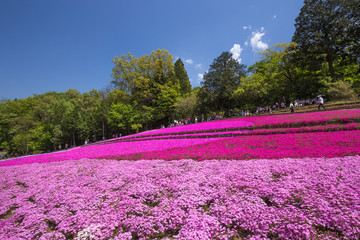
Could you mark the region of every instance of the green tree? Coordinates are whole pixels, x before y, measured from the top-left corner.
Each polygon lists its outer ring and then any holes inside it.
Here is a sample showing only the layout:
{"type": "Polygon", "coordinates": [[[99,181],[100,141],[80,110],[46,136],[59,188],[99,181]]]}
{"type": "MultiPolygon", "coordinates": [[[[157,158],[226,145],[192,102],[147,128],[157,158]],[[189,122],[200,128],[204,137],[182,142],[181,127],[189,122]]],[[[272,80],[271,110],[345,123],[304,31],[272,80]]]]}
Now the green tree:
{"type": "Polygon", "coordinates": [[[96,141],[98,136],[101,131],[102,127],[101,123],[102,119],[102,115],[100,109],[103,105],[102,103],[103,101],[100,91],[93,89],[88,93],[84,93],[82,96],[82,110],[84,114],[84,117],[88,131],[85,136],[83,136],[85,139],[90,137],[91,139],[96,141]]]}
{"type": "Polygon", "coordinates": [[[192,88],[185,68],[183,63],[181,59],[180,58],[174,63],[175,78],[179,80],[180,86],[180,94],[181,96],[185,96],[191,93],[192,88]]]}
{"type": "Polygon", "coordinates": [[[360,11],[360,5],[358,0],[305,0],[299,15],[296,19],[295,27],[296,29],[292,41],[297,43],[299,48],[302,61],[311,70],[320,70],[323,62],[327,62],[329,75],[334,82],[339,76],[336,71],[336,61],[340,59],[340,63],[346,61],[359,62],[359,56],[360,43],[358,40],[359,33],[360,11]]]}
{"type": "MultiPolygon", "coordinates": [[[[255,86],[259,86],[259,84],[255,82],[260,82],[267,94],[262,96],[262,104],[268,105],[277,102],[284,97],[287,99],[292,99],[300,97],[304,97],[303,86],[305,82],[299,76],[301,71],[296,65],[293,60],[293,57],[296,53],[296,44],[292,42],[291,44],[282,43],[276,44],[263,51],[259,52],[261,55],[261,61],[257,62],[249,67],[249,72],[252,73],[252,80],[246,83],[252,82],[255,86]]],[[[248,91],[253,92],[249,88],[248,91]]],[[[313,80],[313,85],[316,85],[313,80]]]]}
{"type": "Polygon", "coordinates": [[[186,119],[186,117],[190,116],[194,116],[195,112],[196,114],[197,102],[197,97],[196,93],[192,93],[189,95],[185,96],[185,97],[180,99],[175,103],[174,108],[175,106],[176,118],[179,119],[186,119]]]}
{"type": "Polygon", "coordinates": [[[344,81],[338,81],[338,82],[331,84],[328,90],[328,94],[331,98],[331,100],[357,100],[358,98],[357,94],[356,94],[349,83],[344,81]]]}
{"type": "Polygon", "coordinates": [[[174,104],[180,95],[180,84],[178,79],[176,78],[174,70],[173,58],[169,52],[165,50],[157,49],[159,50],[152,51],[151,54],[137,58],[129,53],[128,55],[123,55],[119,58],[114,58],[114,67],[112,73],[114,79],[112,82],[115,87],[123,91],[129,98],[124,103],[128,104],[133,102],[137,103],[136,108],[144,117],[146,130],[151,125],[155,126],[162,124],[170,119],[174,111],[174,104]]]}
{"type": "Polygon", "coordinates": [[[199,93],[199,97],[201,100],[202,104],[205,104],[207,108],[210,108],[216,111],[224,110],[228,111],[233,108],[235,108],[237,104],[236,99],[233,98],[233,94],[239,85],[241,81],[245,76],[246,69],[245,71],[246,66],[233,59],[231,52],[223,52],[220,56],[216,58],[210,66],[209,70],[205,73],[203,78],[204,80],[201,84],[202,89],[199,93]]]}
{"type": "Polygon", "coordinates": [[[28,97],[30,98],[17,100],[12,103],[14,111],[16,114],[16,116],[10,124],[9,133],[11,137],[11,150],[19,153],[24,154],[28,153],[33,150],[31,146],[30,147],[31,143],[34,139],[34,135],[30,134],[31,130],[32,130],[38,126],[38,123],[34,114],[34,109],[36,101],[33,97],[28,97]]]}
{"type": "Polygon", "coordinates": [[[108,109],[108,103],[102,98],[102,94],[96,90],[91,90],[90,92],[82,94],[78,91],[74,89],[70,89],[64,93],[50,92],[32,97],[13,101],[5,101],[0,104],[0,149],[12,153],[19,153],[26,154],[32,152],[43,152],[47,150],[57,150],[58,146],[67,143],[70,145],[81,144],[88,138],[94,136],[101,136],[102,125],[105,121],[108,109]]]}
{"type": "Polygon", "coordinates": [[[71,145],[71,136],[65,133],[66,129],[64,125],[63,124],[63,119],[69,105],[68,100],[65,94],[62,95],[57,97],[55,101],[50,101],[47,107],[47,112],[49,115],[49,126],[51,134],[50,142],[51,144],[51,148],[46,148],[55,150],[56,149],[58,145],[68,143],[68,145],[71,145]]]}
{"type": "Polygon", "coordinates": [[[255,104],[258,106],[271,105],[277,102],[283,101],[288,102],[297,98],[303,98],[312,97],[318,94],[326,94],[327,78],[323,75],[321,70],[315,71],[316,70],[302,69],[301,67],[297,62],[298,47],[296,43],[291,42],[290,44],[282,43],[276,44],[263,51],[259,52],[261,55],[261,60],[257,62],[248,68],[250,75],[237,90],[235,96],[241,104],[255,104]],[[256,95],[258,95],[258,99],[254,99],[256,95]],[[244,97],[239,95],[243,93],[244,97]]]}
{"type": "Polygon", "coordinates": [[[0,149],[5,151],[9,153],[14,151],[14,147],[12,142],[13,134],[10,133],[14,122],[17,117],[20,113],[18,112],[16,107],[13,101],[7,100],[8,101],[1,102],[0,105],[0,149]]]}
{"type": "Polygon", "coordinates": [[[160,124],[166,125],[172,120],[169,118],[172,118],[175,110],[175,106],[174,106],[179,96],[177,90],[172,87],[167,84],[168,85],[159,86],[160,91],[157,95],[156,104],[154,108],[154,111],[156,115],[156,117],[160,124]]]}
{"type": "Polygon", "coordinates": [[[78,105],[76,100],[72,99],[73,100],[67,101],[65,102],[63,115],[61,123],[61,127],[63,134],[67,137],[65,138],[70,140],[70,146],[76,146],[77,144],[77,139],[78,141],[80,140],[76,138],[77,132],[78,134],[81,130],[82,125],[84,120],[83,119],[78,105]]]}
{"type": "Polygon", "coordinates": [[[254,75],[245,77],[240,86],[236,89],[234,93],[234,97],[238,100],[239,105],[238,106],[245,110],[254,110],[256,107],[261,106],[268,105],[268,98],[272,96],[268,93],[272,90],[272,85],[268,83],[263,75],[259,74],[252,74],[254,75]]]}
{"type": "Polygon", "coordinates": [[[120,89],[129,95],[133,94],[134,86],[134,82],[138,77],[139,72],[138,69],[138,59],[130,53],[127,54],[129,55],[122,55],[120,58],[116,57],[113,60],[114,65],[115,65],[112,71],[112,75],[114,80],[110,82],[115,85],[115,87],[120,89]]]}
{"type": "Polygon", "coordinates": [[[138,129],[142,127],[141,122],[141,117],[135,105],[129,104],[120,103],[116,104],[113,104],[110,109],[108,113],[108,122],[115,132],[119,131],[123,133],[130,134],[132,129],[133,130],[138,131],[138,129]]]}
{"type": "Polygon", "coordinates": [[[66,142],[70,142],[70,146],[75,146],[83,143],[84,139],[88,137],[89,129],[86,123],[85,115],[84,108],[85,110],[83,99],[79,91],[74,89],[70,89],[65,92],[64,100],[62,103],[62,114],[60,123],[64,138],[66,142]]]}

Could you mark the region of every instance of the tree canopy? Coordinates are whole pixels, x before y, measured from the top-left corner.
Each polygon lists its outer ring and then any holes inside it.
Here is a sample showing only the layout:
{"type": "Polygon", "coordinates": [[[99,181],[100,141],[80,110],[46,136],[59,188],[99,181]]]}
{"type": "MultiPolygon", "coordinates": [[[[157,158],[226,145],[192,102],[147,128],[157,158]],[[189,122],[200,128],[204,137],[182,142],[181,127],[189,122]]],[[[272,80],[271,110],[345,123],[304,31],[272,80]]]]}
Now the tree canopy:
{"type": "Polygon", "coordinates": [[[299,15],[296,19],[295,27],[296,29],[293,38],[293,42],[297,43],[304,62],[311,70],[317,70],[321,69],[322,64],[325,60],[328,66],[328,73],[333,82],[342,75],[336,69],[338,65],[359,62],[360,52],[359,38],[360,34],[360,5],[358,0],[305,0],[299,15]]]}
{"type": "Polygon", "coordinates": [[[236,100],[232,96],[237,87],[240,83],[241,79],[245,77],[246,73],[246,66],[240,63],[231,56],[233,55],[229,52],[223,52],[220,56],[216,58],[210,66],[209,70],[205,73],[203,78],[204,80],[201,84],[202,89],[199,94],[199,101],[207,108],[211,108],[216,111],[225,109],[229,111],[232,108],[236,107],[236,100]]]}
{"type": "MultiPolygon", "coordinates": [[[[136,102],[136,107],[142,114],[145,120],[145,127],[151,126],[154,127],[167,123],[174,112],[174,104],[181,95],[181,88],[180,81],[185,82],[185,75],[180,74],[181,79],[177,78],[175,73],[173,59],[172,55],[166,50],[157,49],[150,54],[138,58],[130,54],[114,58],[114,67],[112,73],[114,79],[112,82],[116,88],[122,90],[122,92],[128,96],[129,102],[136,102]]],[[[184,70],[179,70],[181,66],[176,69],[178,73],[184,70]]]]}
{"type": "Polygon", "coordinates": [[[191,93],[192,88],[190,83],[189,78],[183,63],[181,59],[180,58],[175,62],[174,67],[175,65],[175,76],[177,80],[178,78],[180,85],[180,93],[182,97],[183,97],[191,93]]]}

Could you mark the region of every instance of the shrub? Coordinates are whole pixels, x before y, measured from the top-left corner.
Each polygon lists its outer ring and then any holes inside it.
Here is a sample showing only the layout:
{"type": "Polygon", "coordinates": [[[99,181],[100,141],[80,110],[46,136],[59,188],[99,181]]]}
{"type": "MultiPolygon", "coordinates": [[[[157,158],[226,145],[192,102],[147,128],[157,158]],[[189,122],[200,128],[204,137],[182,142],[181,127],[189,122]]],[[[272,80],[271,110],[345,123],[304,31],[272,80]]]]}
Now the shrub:
{"type": "Polygon", "coordinates": [[[357,94],[356,94],[349,83],[344,81],[340,81],[335,83],[334,83],[330,86],[328,90],[328,94],[331,98],[333,100],[357,100],[358,98],[357,94]]]}

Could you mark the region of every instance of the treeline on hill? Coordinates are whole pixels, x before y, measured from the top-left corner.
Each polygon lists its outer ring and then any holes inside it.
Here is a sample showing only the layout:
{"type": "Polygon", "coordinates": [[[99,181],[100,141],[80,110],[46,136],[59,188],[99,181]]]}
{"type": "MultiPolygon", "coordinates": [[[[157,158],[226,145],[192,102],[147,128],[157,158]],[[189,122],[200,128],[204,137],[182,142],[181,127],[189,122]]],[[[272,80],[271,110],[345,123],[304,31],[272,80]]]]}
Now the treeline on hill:
{"type": "Polygon", "coordinates": [[[172,123],[174,119],[179,120],[202,115],[207,116],[213,112],[227,112],[241,110],[253,110],[258,106],[272,105],[277,102],[309,98],[321,94],[332,100],[343,99],[357,99],[360,93],[360,48],[359,44],[360,28],[360,5],[357,0],[305,0],[295,24],[296,29],[291,44],[282,43],[276,44],[261,52],[261,60],[247,68],[234,59],[231,53],[224,52],[216,58],[205,73],[200,87],[192,89],[183,62],[179,58],[175,63],[170,53],[165,50],[157,50],[148,55],[137,58],[130,53],[114,59],[112,88],[107,90],[93,90],[82,94],[73,88],[63,93],[50,92],[32,97],[12,101],[8,100],[0,103],[0,150],[10,153],[16,152],[23,154],[55,150],[67,143],[70,146],[83,144],[85,140],[96,141],[119,134],[125,135],[155,128],[172,123]]]}

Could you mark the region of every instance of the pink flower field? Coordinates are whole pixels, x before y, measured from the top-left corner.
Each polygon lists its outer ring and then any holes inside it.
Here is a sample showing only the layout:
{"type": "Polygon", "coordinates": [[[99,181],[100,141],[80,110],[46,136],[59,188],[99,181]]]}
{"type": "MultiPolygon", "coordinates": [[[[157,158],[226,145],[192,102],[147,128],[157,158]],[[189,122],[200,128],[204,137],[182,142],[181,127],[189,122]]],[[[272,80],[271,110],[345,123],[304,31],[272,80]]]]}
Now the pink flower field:
{"type": "Polygon", "coordinates": [[[259,127],[267,126],[269,125],[281,127],[285,126],[285,127],[294,125],[298,124],[307,125],[311,125],[320,124],[328,122],[337,122],[344,123],[351,122],[355,120],[358,121],[360,118],[360,109],[349,109],[345,110],[323,111],[318,112],[290,114],[284,115],[278,115],[270,116],[272,115],[262,116],[252,116],[243,119],[254,124],[254,126],[259,127]]]}
{"type": "Polygon", "coordinates": [[[144,132],[134,135],[119,138],[116,140],[132,138],[134,137],[153,136],[176,134],[209,132],[216,132],[220,130],[234,131],[234,129],[248,130],[254,128],[279,127],[290,127],[294,125],[302,126],[335,123],[339,123],[360,122],[360,109],[348,109],[346,110],[340,110],[321,112],[315,112],[303,114],[274,115],[245,117],[240,119],[221,120],[196,124],[186,125],[171,128],[167,128],[144,132]]]}
{"type": "Polygon", "coordinates": [[[360,110],[327,111],[303,114],[251,117],[195,124],[146,132],[59,152],[0,161],[0,239],[207,239],[360,239],[360,133],[359,126],[360,110]]]}
{"type": "Polygon", "coordinates": [[[182,147],[193,146],[198,144],[202,144],[213,141],[218,140],[218,139],[172,139],[168,140],[158,140],[156,144],[152,141],[142,141],[141,144],[134,142],[130,142],[114,143],[103,145],[95,145],[71,149],[67,151],[58,152],[33,156],[24,157],[7,161],[0,162],[0,166],[20,165],[24,164],[39,163],[43,163],[63,161],[70,160],[77,160],[85,158],[98,158],[102,156],[117,156],[123,154],[134,154],[142,152],[154,152],[177,147],[182,147]]]}
{"type": "Polygon", "coordinates": [[[321,132],[285,134],[258,135],[242,136],[219,139],[205,144],[186,147],[181,147],[159,151],[145,152],[133,154],[127,154],[118,156],[108,155],[100,156],[100,158],[127,159],[133,160],[144,159],[162,159],[166,160],[183,159],[194,159],[198,160],[215,159],[236,159],[240,160],[247,159],[275,159],[287,157],[303,158],[304,157],[337,157],[353,155],[360,155],[360,130],[353,131],[321,132]]]}
{"type": "Polygon", "coordinates": [[[1,184],[0,233],[1,239],[229,239],[234,236],[244,239],[358,239],[360,235],[360,156],[337,158],[312,158],[296,159],[235,161],[231,160],[213,160],[198,162],[191,160],[170,161],[156,160],[150,161],[146,160],[136,161],[92,160],[88,159],[4,167],[0,168],[1,184]]]}

